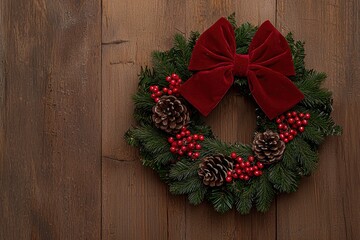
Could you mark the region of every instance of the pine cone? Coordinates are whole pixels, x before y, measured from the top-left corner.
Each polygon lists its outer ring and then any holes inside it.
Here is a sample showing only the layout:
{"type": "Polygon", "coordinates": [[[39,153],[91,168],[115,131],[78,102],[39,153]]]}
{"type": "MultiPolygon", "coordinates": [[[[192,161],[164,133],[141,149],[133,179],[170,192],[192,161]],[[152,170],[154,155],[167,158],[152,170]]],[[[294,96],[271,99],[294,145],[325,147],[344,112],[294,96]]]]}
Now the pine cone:
{"type": "Polygon", "coordinates": [[[262,133],[257,133],[253,141],[252,149],[257,159],[265,164],[270,164],[281,160],[282,157],[285,149],[285,144],[280,138],[278,134],[278,133],[268,130],[262,133]]]}
{"type": "Polygon", "coordinates": [[[202,159],[202,161],[199,165],[198,175],[203,179],[203,183],[212,187],[217,186],[221,186],[225,181],[227,174],[227,172],[233,170],[233,162],[231,158],[218,154],[220,155],[215,155],[206,157],[202,159]]]}
{"type": "Polygon", "coordinates": [[[185,105],[182,104],[180,100],[174,96],[170,95],[168,96],[162,96],[157,103],[152,109],[153,114],[152,119],[156,127],[168,133],[172,133],[173,134],[179,132],[183,126],[185,126],[189,123],[190,119],[189,117],[189,113],[185,105]]]}

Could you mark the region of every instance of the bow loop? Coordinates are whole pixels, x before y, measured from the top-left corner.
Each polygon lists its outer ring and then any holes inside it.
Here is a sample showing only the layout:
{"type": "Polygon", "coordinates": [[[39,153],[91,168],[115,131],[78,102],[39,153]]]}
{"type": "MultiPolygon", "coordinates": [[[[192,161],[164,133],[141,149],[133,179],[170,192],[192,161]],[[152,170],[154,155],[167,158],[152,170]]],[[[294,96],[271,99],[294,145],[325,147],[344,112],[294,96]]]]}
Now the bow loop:
{"type": "Polygon", "coordinates": [[[234,80],[234,76],[247,77],[251,93],[257,103],[268,117],[272,119],[291,108],[305,97],[287,77],[295,74],[290,48],[286,40],[274,26],[268,21],[264,22],[259,28],[253,38],[247,55],[236,54],[236,47],[235,34],[232,26],[225,18],[221,18],[200,36],[194,47],[188,69],[194,72],[193,76],[184,83],[180,89],[181,95],[204,115],[207,116],[218,104],[232,85],[234,80]]]}

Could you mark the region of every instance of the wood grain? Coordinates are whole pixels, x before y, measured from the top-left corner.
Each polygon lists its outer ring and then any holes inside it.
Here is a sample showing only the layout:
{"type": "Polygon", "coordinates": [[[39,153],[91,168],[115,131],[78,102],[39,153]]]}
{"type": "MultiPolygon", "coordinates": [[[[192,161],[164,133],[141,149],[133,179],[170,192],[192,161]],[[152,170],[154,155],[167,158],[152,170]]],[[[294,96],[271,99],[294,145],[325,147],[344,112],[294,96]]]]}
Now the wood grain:
{"type": "Polygon", "coordinates": [[[185,32],[185,6],[179,1],[171,1],[159,0],[151,1],[129,0],[117,1],[103,0],[103,32],[102,39],[103,43],[102,68],[103,86],[102,90],[103,108],[102,122],[103,130],[103,215],[103,239],[170,239],[184,239],[185,234],[182,230],[185,223],[184,198],[168,198],[167,188],[151,170],[143,167],[139,160],[136,149],[128,146],[122,138],[123,134],[133,123],[133,104],[131,97],[136,91],[138,80],[137,75],[140,71],[140,67],[151,64],[151,52],[155,50],[163,50],[171,48],[174,32],[185,32]]]}
{"type": "Polygon", "coordinates": [[[1,31],[0,50],[1,64],[0,83],[1,89],[0,114],[0,141],[1,145],[0,174],[0,213],[1,217],[0,232],[0,239],[99,239],[101,230],[101,129],[100,78],[101,6],[98,1],[71,1],[23,0],[15,1],[6,0],[1,2],[1,31]]]}
{"type": "Polygon", "coordinates": [[[360,194],[358,187],[360,180],[359,150],[360,140],[355,129],[359,129],[360,123],[357,117],[359,111],[360,71],[360,1],[342,0],[300,1],[290,1],[278,0],[278,26],[285,32],[290,30],[295,33],[295,37],[306,41],[306,50],[308,54],[306,58],[307,66],[328,73],[328,79],[325,86],[334,92],[334,111],[333,115],[336,121],[344,127],[343,136],[329,138],[320,150],[320,162],[317,172],[307,179],[303,180],[297,193],[281,197],[278,202],[278,212],[277,225],[278,239],[358,239],[360,232],[359,224],[360,220],[360,194]]]}

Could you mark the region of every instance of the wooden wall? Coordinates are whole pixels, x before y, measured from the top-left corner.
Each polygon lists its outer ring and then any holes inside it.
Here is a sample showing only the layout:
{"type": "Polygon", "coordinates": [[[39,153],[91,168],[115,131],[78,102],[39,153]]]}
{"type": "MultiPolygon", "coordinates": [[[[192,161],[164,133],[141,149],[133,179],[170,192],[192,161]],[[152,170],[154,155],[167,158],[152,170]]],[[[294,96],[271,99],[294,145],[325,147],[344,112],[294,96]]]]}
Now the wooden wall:
{"type": "MultiPolygon", "coordinates": [[[[0,226],[0,239],[123,239],[127,240],[158,239],[180,240],[223,239],[307,239],[360,239],[360,192],[358,186],[360,182],[359,120],[360,98],[360,2],[356,0],[166,0],[64,0],[60,1],[42,0],[2,0],[0,4],[0,226]],[[256,25],[269,18],[283,33],[294,32],[295,38],[306,41],[307,66],[328,73],[326,87],[334,92],[334,119],[345,128],[342,136],[329,138],[320,150],[320,164],[314,176],[303,179],[298,192],[279,196],[267,214],[253,213],[243,217],[234,211],[220,216],[207,204],[195,207],[188,204],[185,197],[170,195],[167,188],[152,171],[141,166],[136,150],[126,145],[122,136],[133,122],[131,97],[136,90],[138,73],[141,66],[150,65],[150,51],[171,48],[174,32],[188,34],[193,30],[203,31],[221,16],[227,16],[235,11],[238,22],[248,21],[256,25]]],[[[222,140],[250,142],[255,125],[254,106],[232,91],[206,120],[222,140]]]]}

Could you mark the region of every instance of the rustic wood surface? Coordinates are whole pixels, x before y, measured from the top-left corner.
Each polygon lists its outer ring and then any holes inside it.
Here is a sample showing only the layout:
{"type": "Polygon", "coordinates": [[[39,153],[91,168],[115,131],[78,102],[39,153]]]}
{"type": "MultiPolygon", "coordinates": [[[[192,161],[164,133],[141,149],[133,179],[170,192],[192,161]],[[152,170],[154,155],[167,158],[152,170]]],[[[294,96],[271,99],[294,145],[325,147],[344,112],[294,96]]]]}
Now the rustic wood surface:
{"type": "MultiPolygon", "coordinates": [[[[182,1],[156,0],[149,1],[131,0],[52,1],[44,0],[0,1],[0,197],[0,239],[161,239],[177,240],[228,239],[357,239],[360,234],[360,192],[357,186],[360,182],[359,145],[358,131],[360,122],[357,116],[360,108],[360,2],[352,0],[293,0],[191,0],[182,1]],[[302,180],[298,192],[279,196],[267,214],[253,213],[243,217],[234,211],[221,215],[213,211],[211,205],[190,206],[184,196],[172,196],[155,173],[141,166],[136,149],[127,146],[122,135],[134,122],[132,118],[133,105],[131,99],[137,88],[137,75],[141,66],[151,65],[150,53],[154,50],[164,50],[171,47],[173,34],[180,33],[187,35],[193,30],[203,31],[221,16],[226,16],[236,11],[237,21],[258,24],[269,18],[283,33],[294,32],[295,38],[306,41],[307,66],[327,73],[329,77],[326,86],[334,92],[334,119],[345,128],[343,136],[329,138],[320,150],[320,164],[315,174],[302,180]]],[[[232,90],[206,120],[213,128],[216,135],[223,140],[249,142],[255,127],[254,107],[232,90]]]]}
{"type": "Polygon", "coordinates": [[[1,88],[0,105],[1,146],[0,175],[0,239],[8,240],[33,239],[100,239],[101,235],[101,44],[101,4],[97,1],[74,1],[70,0],[54,1],[5,0],[0,2],[1,10],[0,55],[1,59],[0,84],[1,88]]]}

